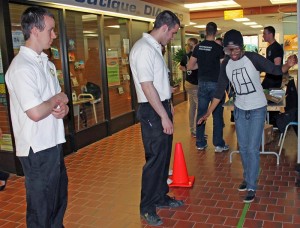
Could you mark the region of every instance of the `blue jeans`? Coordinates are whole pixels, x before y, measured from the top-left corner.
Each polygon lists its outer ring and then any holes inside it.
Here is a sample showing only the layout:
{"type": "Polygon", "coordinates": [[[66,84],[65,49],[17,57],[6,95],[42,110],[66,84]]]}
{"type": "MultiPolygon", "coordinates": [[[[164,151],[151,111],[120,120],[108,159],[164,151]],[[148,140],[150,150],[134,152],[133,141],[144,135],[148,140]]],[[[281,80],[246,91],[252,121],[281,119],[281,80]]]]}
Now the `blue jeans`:
{"type": "MultiPolygon", "coordinates": [[[[146,162],[143,168],[140,210],[141,213],[153,213],[157,210],[155,205],[163,201],[169,191],[169,187],[167,183],[170,162],[172,147],[173,135],[164,134],[160,116],[156,112],[149,103],[140,103],[137,116],[140,121],[141,127],[142,137],[145,153],[146,162]]],[[[162,103],[171,121],[172,120],[171,107],[170,103],[166,101],[162,102],[162,103]]]]}
{"type": "MultiPolygon", "coordinates": [[[[198,106],[197,121],[206,113],[209,105],[212,100],[213,100],[215,91],[217,86],[217,82],[199,82],[198,87],[198,106]]],[[[213,142],[214,146],[221,146],[221,147],[225,146],[225,142],[223,139],[223,129],[224,125],[223,114],[223,106],[225,98],[225,96],[224,95],[223,97],[218,105],[212,114],[213,116],[213,142]]],[[[204,147],[207,143],[207,141],[204,136],[205,130],[205,123],[196,126],[196,146],[199,147],[204,147]]],[[[224,94],[225,95],[225,91],[224,94]]]]}
{"type": "Polygon", "coordinates": [[[234,110],[234,114],[237,137],[239,146],[239,150],[241,157],[244,172],[243,173],[243,177],[247,184],[247,189],[257,190],[257,180],[259,171],[260,153],[259,149],[261,144],[264,127],[264,123],[266,118],[267,109],[266,106],[261,108],[246,111],[235,107],[234,110]]]}

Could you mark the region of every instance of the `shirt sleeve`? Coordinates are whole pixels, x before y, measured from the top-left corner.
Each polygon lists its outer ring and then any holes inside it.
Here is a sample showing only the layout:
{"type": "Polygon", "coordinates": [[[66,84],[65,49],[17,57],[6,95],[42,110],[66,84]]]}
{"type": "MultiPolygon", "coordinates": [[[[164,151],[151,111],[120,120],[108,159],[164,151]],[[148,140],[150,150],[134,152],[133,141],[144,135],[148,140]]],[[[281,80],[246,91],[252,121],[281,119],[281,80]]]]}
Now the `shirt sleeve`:
{"type": "Polygon", "coordinates": [[[282,65],[276,65],[269,60],[262,56],[254,52],[245,52],[245,54],[250,60],[258,71],[263,72],[264,72],[275,75],[282,75],[282,65]]]}
{"type": "Polygon", "coordinates": [[[279,43],[276,45],[278,45],[277,48],[276,47],[273,51],[274,58],[281,57],[279,58],[283,58],[283,53],[284,55],[283,50],[279,43]]]}
{"type": "Polygon", "coordinates": [[[140,61],[144,64],[138,63],[135,64],[137,73],[137,78],[138,76],[139,83],[150,81],[154,81],[154,76],[153,78],[154,72],[154,58],[158,57],[160,56],[155,56],[156,53],[154,52],[157,51],[150,48],[144,47],[142,48],[145,49],[138,52],[137,53],[135,57],[136,59],[136,61],[140,61]]]}
{"type": "Polygon", "coordinates": [[[214,97],[218,99],[222,99],[224,95],[224,93],[228,84],[229,84],[229,80],[226,73],[226,67],[228,63],[229,58],[225,58],[222,63],[221,65],[220,72],[219,76],[216,90],[214,94],[214,97]]]}
{"type": "Polygon", "coordinates": [[[191,56],[195,57],[196,59],[198,55],[199,45],[201,44],[197,44],[194,49],[191,56]]]}
{"type": "Polygon", "coordinates": [[[39,80],[34,76],[38,74],[32,69],[28,68],[20,68],[22,69],[17,69],[13,74],[15,75],[14,76],[10,78],[14,93],[23,111],[25,112],[30,109],[42,103],[43,101],[39,93],[39,89],[37,87],[37,83],[35,83],[39,80]]]}

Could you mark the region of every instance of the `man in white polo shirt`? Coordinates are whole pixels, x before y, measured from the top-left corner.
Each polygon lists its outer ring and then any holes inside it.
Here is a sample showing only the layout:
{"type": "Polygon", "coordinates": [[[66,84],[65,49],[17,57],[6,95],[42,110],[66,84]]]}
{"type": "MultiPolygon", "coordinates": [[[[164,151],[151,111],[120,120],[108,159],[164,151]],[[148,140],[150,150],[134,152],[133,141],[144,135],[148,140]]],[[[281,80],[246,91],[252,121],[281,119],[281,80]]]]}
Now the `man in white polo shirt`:
{"type": "Polygon", "coordinates": [[[26,217],[27,227],[34,228],[59,228],[63,227],[63,219],[67,204],[67,193],[68,179],[62,151],[62,145],[65,141],[63,119],[68,113],[69,109],[67,105],[68,101],[66,94],[62,92],[58,81],[54,64],[49,61],[47,56],[42,50],[49,49],[52,42],[56,37],[54,30],[55,26],[54,15],[42,7],[29,7],[23,13],[21,19],[21,24],[26,46],[21,46],[20,51],[13,60],[6,74],[5,78],[10,98],[10,107],[12,123],[16,146],[16,153],[20,160],[22,165],[25,177],[26,196],[27,204],[27,213],[26,217]]]}
{"type": "Polygon", "coordinates": [[[166,45],[174,36],[177,32],[180,26],[180,22],[176,15],[170,11],[162,11],[156,18],[153,30],[149,33],[144,33],[142,38],[135,43],[130,53],[130,64],[136,89],[139,106],[137,116],[141,124],[142,137],[144,146],[146,163],[143,168],[140,210],[141,217],[150,225],[161,225],[162,221],[156,212],[156,207],[170,207],[175,208],[183,205],[183,201],[172,198],[167,195],[169,188],[167,182],[172,146],[173,134],[174,127],[172,122],[173,117],[173,108],[170,101],[171,95],[171,90],[168,75],[168,68],[164,60],[161,49],[161,45],[166,45]]]}

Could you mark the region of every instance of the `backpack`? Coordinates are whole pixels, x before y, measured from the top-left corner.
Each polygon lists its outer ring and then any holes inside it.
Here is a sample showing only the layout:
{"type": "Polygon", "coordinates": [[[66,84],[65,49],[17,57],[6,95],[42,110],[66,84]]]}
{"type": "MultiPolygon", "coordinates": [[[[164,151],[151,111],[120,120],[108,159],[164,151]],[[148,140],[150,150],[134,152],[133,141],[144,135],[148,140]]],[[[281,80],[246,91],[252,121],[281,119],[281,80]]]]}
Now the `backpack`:
{"type": "MultiPolygon", "coordinates": [[[[297,121],[297,118],[298,112],[297,108],[293,108],[283,113],[279,113],[276,117],[276,124],[280,133],[284,133],[286,126],[291,122],[297,121]]],[[[296,134],[297,134],[297,126],[293,126],[296,134]]]]}
{"type": "Polygon", "coordinates": [[[95,100],[99,100],[97,99],[101,98],[101,91],[100,87],[96,84],[91,82],[87,82],[86,86],[86,90],[85,92],[93,95],[95,100]]]}

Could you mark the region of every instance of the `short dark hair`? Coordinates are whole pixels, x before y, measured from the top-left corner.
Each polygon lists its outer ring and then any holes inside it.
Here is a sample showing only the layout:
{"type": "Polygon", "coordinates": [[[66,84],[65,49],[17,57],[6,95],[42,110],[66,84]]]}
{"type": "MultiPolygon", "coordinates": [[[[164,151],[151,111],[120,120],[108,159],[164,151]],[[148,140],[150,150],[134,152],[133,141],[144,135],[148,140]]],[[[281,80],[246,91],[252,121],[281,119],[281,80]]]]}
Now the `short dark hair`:
{"type": "Polygon", "coordinates": [[[275,35],[275,28],[272,26],[268,26],[263,29],[266,30],[270,33],[273,34],[273,38],[275,35]]]}
{"type": "Polygon", "coordinates": [[[175,26],[177,23],[180,27],[180,21],[176,15],[172,12],[168,10],[163,10],[165,11],[160,12],[157,16],[154,23],[154,29],[157,29],[163,26],[163,25],[167,25],[169,30],[175,27],[175,26]]]}
{"type": "Polygon", "coordinates": [[[217,31],[217,27],[216,23],[212,22],[209,22],[206,26],[206,35],[216,35],[217,31]]]}
{"type": "Polygon", "coordinates": [[[54,19],[54,15],[51,12],[44,8],[36,6],[32,6],[32,7],[27,8],[23,13],[21,17],[21,24],[22,30],[24,37],[25,41],[29,39],[31,32],[32,28],[35,27],[42,31],[44,30],[45,26],[44,16],[48,16],[54,19]]]}

